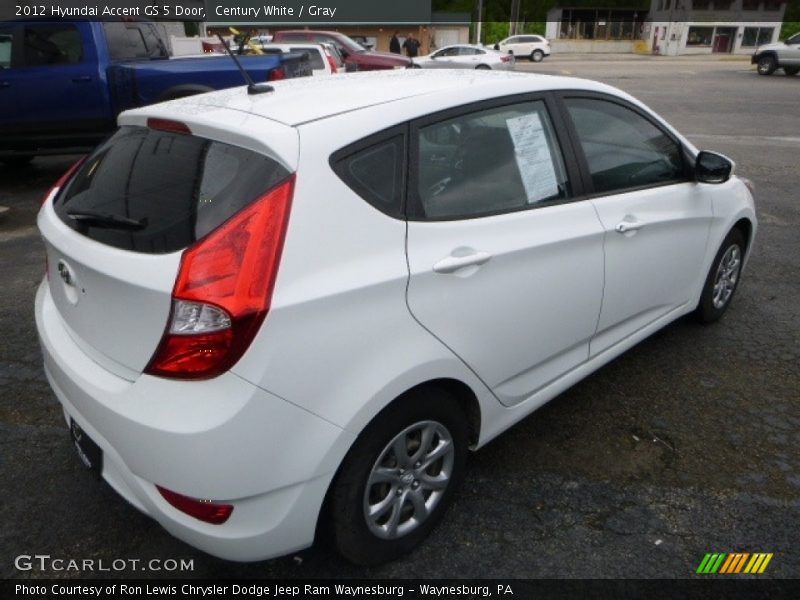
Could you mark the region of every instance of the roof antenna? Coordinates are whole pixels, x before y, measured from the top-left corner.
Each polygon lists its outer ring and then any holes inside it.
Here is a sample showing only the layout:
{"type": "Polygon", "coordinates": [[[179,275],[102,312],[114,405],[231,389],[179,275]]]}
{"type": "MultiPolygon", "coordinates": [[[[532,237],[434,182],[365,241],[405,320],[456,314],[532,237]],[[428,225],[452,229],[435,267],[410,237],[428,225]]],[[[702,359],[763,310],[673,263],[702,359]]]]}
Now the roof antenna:
{"type": "Polygon", "coordinates": [[[228,55],[230,56],[237,66],[247,84],[247,91],[249,95],[265,93],[274,91],[274,87],[265,83],[255,83],[249,74],[244,68],[237,58],[233,53],[228,45],[218,32],[217,36],[224,47],[228,55]]]}

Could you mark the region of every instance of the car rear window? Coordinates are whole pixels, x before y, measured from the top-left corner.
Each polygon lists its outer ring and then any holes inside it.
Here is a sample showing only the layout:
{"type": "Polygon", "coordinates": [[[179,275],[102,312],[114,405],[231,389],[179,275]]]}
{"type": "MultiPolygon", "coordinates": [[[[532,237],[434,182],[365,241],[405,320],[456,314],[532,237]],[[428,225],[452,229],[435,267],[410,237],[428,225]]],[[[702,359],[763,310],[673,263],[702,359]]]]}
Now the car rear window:
{"type": "Polygon", "coordinates": [[[290,47],[290,52],[302,54],[307,53],[311,64],[311,68],[317,70],[325,68],[322,58],[321,52],[319,50],[300,47],[290,47]]]}
{"type": "Polygon", "coordinates": [[[238,147],[194,136],[136,127],[123,127],[92,154],[54,204],[55,211],[63,222],[79,233],[98,242],[121,249],[148,254],[164,254],[183,249],[212,231],[240,210],[268,191],[290,174],[284,167],[269,157],[238,147]]]}

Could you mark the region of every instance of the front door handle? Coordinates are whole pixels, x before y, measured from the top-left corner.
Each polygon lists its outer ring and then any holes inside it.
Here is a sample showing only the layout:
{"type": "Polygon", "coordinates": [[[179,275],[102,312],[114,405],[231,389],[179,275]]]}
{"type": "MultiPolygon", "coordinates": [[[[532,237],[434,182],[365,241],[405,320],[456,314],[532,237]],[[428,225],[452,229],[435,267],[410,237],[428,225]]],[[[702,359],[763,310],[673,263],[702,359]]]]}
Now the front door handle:
{"type": "Polygon", "coordinates": [[[465,256],[449,256],[441,260],[434,264],[433,270],[438,273],[448,274],[467,267],[474,266],[478,266],[483,264],[490,260],[491,254],[484,252],[474,252],[465,256]]]}
{"type": "Polygon", "coordinates": [[[72,81],[76,83],[86,83],[91,82],[92,78],[91,77],[87,75],[82,75],[84,76],[79,76],[72,78],[72,81]]]}
{"type": "Polygon", "coordinates": [[[10,87],[10,82],[6,81],[0,81],[0,88],[6,88],[10,87]]]}
{"type": "Polygon", "coordinates": [[[616,225],[615,230],[618,233],[622,234],[633,231],[636,231],[644,227],[644,223],[637,221],[622,221],[616,225]]]}

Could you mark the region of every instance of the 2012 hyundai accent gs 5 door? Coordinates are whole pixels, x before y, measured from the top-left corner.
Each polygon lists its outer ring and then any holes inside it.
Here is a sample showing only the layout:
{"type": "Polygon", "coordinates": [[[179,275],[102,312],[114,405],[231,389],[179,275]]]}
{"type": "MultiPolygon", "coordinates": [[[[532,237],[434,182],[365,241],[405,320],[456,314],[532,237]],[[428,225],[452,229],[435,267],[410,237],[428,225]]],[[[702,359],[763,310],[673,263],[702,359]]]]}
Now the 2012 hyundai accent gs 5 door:
{"type": "Polygon", "coordinates": [[[441,517],[461,479],[468,449],[477,449],[557,394],[674,319],[692,311],[702,322],[716,321],[730,304],[757,229],[752,195],[725,156],[700,151],[640,102],[615,88],[579,79],[504,73],[404,71],[276,83],[272,92],[252,95],[244,88],[206,94],[122,114],[119,130],[50,191],[37,218],[47,251],[47,274],[36,296],[36,318],[48,378],[61,404],[81,458],[124,497],[177,537],[211,554],[234,560],[261,560],[309,546],[324,528],[345,558],[364,564],[393,559],[420,543],[441,517]]]}

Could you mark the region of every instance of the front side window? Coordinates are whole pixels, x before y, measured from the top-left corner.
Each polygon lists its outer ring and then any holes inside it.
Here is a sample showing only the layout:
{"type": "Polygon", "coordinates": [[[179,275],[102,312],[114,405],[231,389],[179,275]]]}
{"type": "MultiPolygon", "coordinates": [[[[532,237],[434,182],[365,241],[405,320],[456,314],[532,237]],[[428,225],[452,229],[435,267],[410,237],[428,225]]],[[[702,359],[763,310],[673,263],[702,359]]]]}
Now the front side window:
{"type": "Polygon", "coordinates": [[[0,69],[7,69],[11,67],[12,48],[13,40],[13,30],[10,28],[0,28],[0,69]]]}
{"type": "Polygon", "coordinates": [[[567,98],[565,102],[587,161],[594,189],[598,193],[611,192],[684,180],[685,172],[680,145],[650,121],[631,109],[610,101],[582,98],[567,98]]]}
{"type": "Polygon", "coordinates": [[[26,26],[24,31],[23,50],[23,65],[30,67],[52,65],[64,65],[81,63],[82,57],[82,45],[78,29],[72,25],[57,25],[43,24],[26,26]]]}
{"type": "Polygon", "coordinates": [[[417,135],[417,163],[412,216],[427,219],[451,219],[468,218],[526,209],[553,203],[569,196],[570,190],[560,150],[545,105],[541,100],[488,109],[434,123],[419,129],[417,135]]]}

